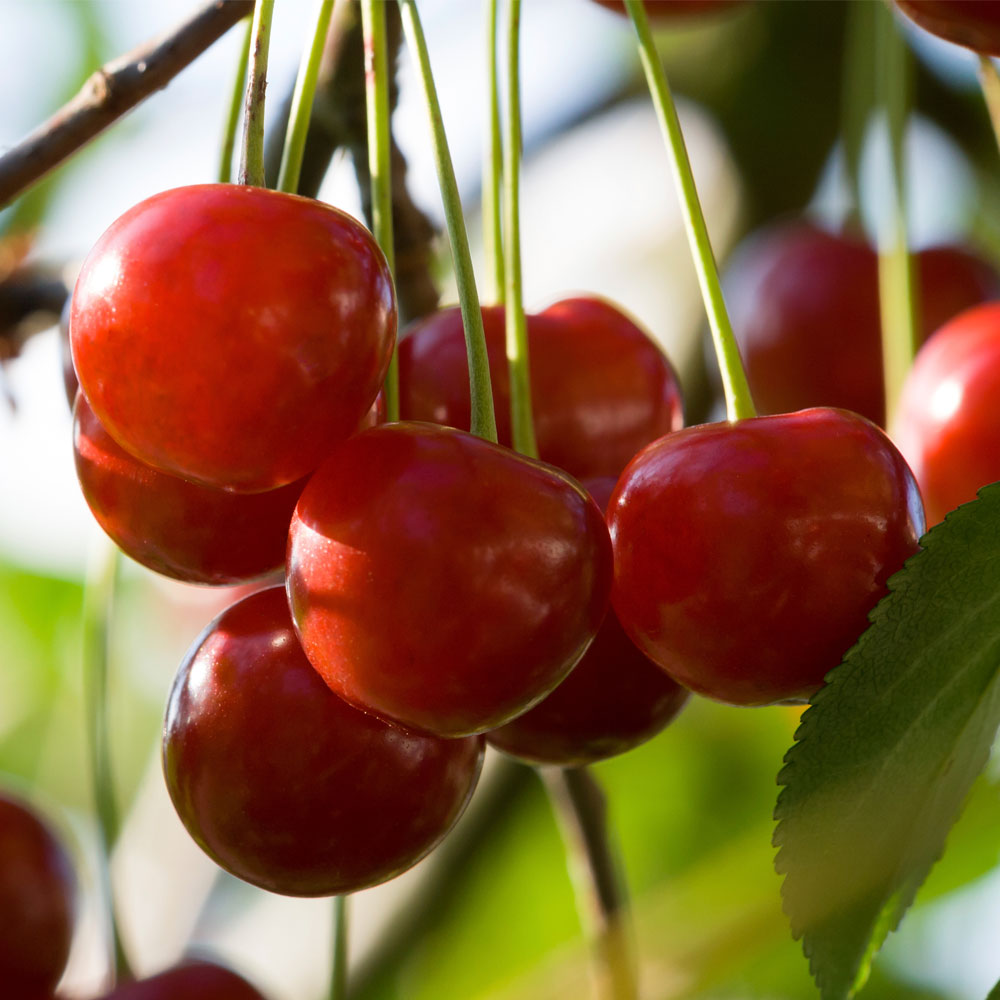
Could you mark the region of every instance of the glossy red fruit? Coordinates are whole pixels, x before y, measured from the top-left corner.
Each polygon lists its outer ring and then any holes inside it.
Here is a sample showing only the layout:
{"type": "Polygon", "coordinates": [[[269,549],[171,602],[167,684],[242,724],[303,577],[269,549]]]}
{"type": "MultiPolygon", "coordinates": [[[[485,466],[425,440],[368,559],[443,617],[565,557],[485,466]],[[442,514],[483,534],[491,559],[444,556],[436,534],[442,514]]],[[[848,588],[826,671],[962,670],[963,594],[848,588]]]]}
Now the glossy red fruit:
{"type": "Polygon", "coordinates": [[[808,698],[864,631],[868,613],[885,593],[887,580],[917,548],[924,524],[920,498],[912,473],[889,439],[873,424],[847,411],[819,408],[796,413],[691,427],[659,440],[637,455],[619,481],[607,512],[615,551],[614,605],[629,636],[656,662],[682,685],[714,699],[744,705],[759,705],[808,698]]]}
{"type": "Polygon", "coordinates": [[[62,975],[68,958],[73,934],[75,902],[75,883],[71,862],[53,832],[27,804],[7,793],[0,796],[0,994],[13,1000],[38,1000],[51,994],[62,975]]]}
{"type": "Polygon", "coordinates": [[[101,423],[121,446],[147,464],[206,485],[242,492],[264,491],[293,482],[315,469],[332,447],[355,429],[378,393],[393,348],[396,319],[394,293],[386,261],[368,231],[351,217],[318,201],[247,186],[203,185],[165,191],[130,209],[106,231],[86,259],[74,291],[70,327],[74,363],[82,389],[101,423]]]}
{"type": "Polygon", "coordinates": [[[936,523],[959,504],[972,500],[979,488],[1000,478],[1000,306],[998,302],[970,308],[946,324],[921,348],[905,381],[896,413],[891,425],[891,436],[913,469],[923,495],[929,524],[936,523]]]}
{"type": "MultiPolygon", "coordinates": [[[[557,688],[533,708],[486,736],[488,743],[512,756],[536,764],[581,766],[631,750],[656,735],[674,718],[689,698],[689,692],[679,685],[639,650],[625,633],[614,610],[610,607],[596,636],[579,663],[557,688]]],[[[599,505],[605,507],[617,481],[609,477],[583,483],[599,505]]]]}
{"type": "MultiPolygon", "coordinates": [[[[681,392],[675,372],[663,352],[647,334],[617,308],[600,299],[583,297],[564,300],[527,319],[534,424],[540,457],[580,478],[618,474],[644,444],[683,425],[681,392]]],[[[403,419],[423,420],[467,430],[470,421],[469,380],[462,321],[458,308],[442,310],[408,328],[399,346],[400,410],[403,419]]],[[[484,307],[482,312],[488,348],[499,441],[510,444],[510,400],[503,307],[484,307]]]]}
{"type": "Polygon", "coordinates": [[[610,541],[601,512],[579,484],[560,471],[462,431],[423,423],[396,423],[365,431],[344,443],[310,481],[300,499],[290,530],[287,585],[293,616],[308,657],[333,690],[352,703],[414,727],[450,737],[495,729],[540,700],[566,676],[596,633],[607,607],[611,570],[610,541]]]}
{"type": "Polygon", "coordinates": [[[899,9],[922,28],[946,40],[986,54],[1000,57],[1000,0],[895,0],[899,9]]]}
{"type": "Polygon", "coordinates": [[[100,1000],[264,1000],[263,995],[235,972],[215,963],[199,960],[188,960],[177,966],[151,977],[120,985],[100,1000]]]}
{"type": "MultiPolygon", "coordinates": [[[[834,234],[802,221],[771,226],[752,237],[736,252],[726,274],[727,299],[754,399],[760,413],[775,414],[821,405],[850,409],[882,425],[886,419],[881,346],[877,256],[869,243],[848,234],[834,234]]],[[[917,278],[920,289],[921,340],[962,309],[1000,294],[1000,274],[980,256],[959,247],[939,245],[916,254],[917,278]]]]}
{"type": "Polygon", "coordinates": [[[222,867],[238,877],[273,892],[298,896],[323,896],[350,892],[389,880],[415,864],[441,840],[461,814],[473,790],[482,763],[483,741],[479,738],[448,740],[406,730],[356,710],[331,692],[309,664],[296,637],[283,588],[272,588],[255,593],[227,609],[203,632],[183,662],[171,691],[164,724],[163,761],[167,786],[177,812],[195,841],[222,867]]]}
{"type": "Polygon", "coordinates": [[[74,412],[74,458],[83,496],[101,527],[126,554],[156,572],[187,582],[216,585],[242,583],[276,570],[284,565],[289,523],[305,480],[262,493],[238,494],[196,484],[148,466],[121,449],[100,424],[85,398],[79,393],[74,412]]]}

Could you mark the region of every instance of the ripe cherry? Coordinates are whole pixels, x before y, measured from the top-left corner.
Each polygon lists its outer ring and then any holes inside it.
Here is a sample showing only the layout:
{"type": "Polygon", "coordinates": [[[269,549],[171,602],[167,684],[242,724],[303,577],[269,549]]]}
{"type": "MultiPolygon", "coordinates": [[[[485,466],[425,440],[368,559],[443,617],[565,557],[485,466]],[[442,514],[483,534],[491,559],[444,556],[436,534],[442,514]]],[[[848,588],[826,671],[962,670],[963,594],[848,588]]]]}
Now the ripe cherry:
{"type": "Polygon", "coordinates": [[[1000,57],[1000,2],[996,0],[895,0],[899,9],[922,28],[946,40],[986,54],[1000,57]]]}
{"type": "Polygon", "coordinates": [[[200,636],[182,664],[171,691],[164,725],[163,762],[167,786],[176,810],[193,838],[219,865],[240,878],[274,892],[298,896],[320,896],[346,893],[391,879],[417,862],[443,838],[466,806],[480,771],[484,742],[479,738],[448,740],[409,731],[356,710],[331,692],[308,662],[295,635],[283,588],[269,588],[248,596],[225,611],[200,636]]]}
{"type": "Polygon", "coordinates": [[[318,201],[252,187],[229,185],[201,185],[165,191],[130,209],[105,232],[85,261],[74,292],[70,323],[73,358],[82,389],[102,425],[121,446],[147,464],[206,485],[242,492],[264,491],[293,482],[315,469],[333,446],[355,429],[378,393],[393,348],[396,318],[394,295],[386,261],[368,231],[351,217],[318,201]]]}
{"type": "MultiPolygon", "coordinates": [[[[690,694],[647,658],[626,635],[615,612],[610,607],[596,636],[579,663],[559,686],[537,705],[504,726],[487,734],[487,742],[508,754],[536,764],[580,766],[628,751],[656,735],[677,715],[690,694]]],[[[608,477],[583,483],[600,506],[606,506],[616,480],[608,477]]]]}
{"type": "Polygon", "coordinates": [[[971,308],[948,322],[921,348],[904,383],[899,405],[891,425],[892,437],[911,466],[921,488],[930,525],[942,520],[947,512],[974,498],[979,487],[1000,479],[1000,414],[996,405],[1000,388],[1000,303],[990,303],[971,308]]]}
{"type": "Polygon", "coordinates": [[[609,503],[608,518],[615,550],[614,606],[627,632],[641,649],[682,685],[712,698],[745,706],[808,698],[867,626],[867,615],[886,591],[886,581],[916,549],[924,526],[920,498],[912,473],[889,439],[873,424],[847,411],[819,408],[795,413],[692,427],[667,436],[644,449],[625,470],[609,503]]]}
{"type": "Polygon", "coordinates": [[[122,984],[100,1000],[264,1000],[262,994],[236,973],[215,963],[201,960],[188,960],[179,965],[151,977],[122,984]]]}
{"type": "Polygon", "coordinates": [[[606,610],[611,571],[610,541],[600,510],[577,482],[558,470],[456,429],[403,421],[365,431],[342,444],[310,480],[299,501],[290,529],[287,585],[293,616],[308,658],[335,692],[359,707],[410,726],[450,737],[495,729],[540,700],[564,678],[594,637],[606,610]]]}
{"type": "MultiPolygon", "coordinates": [[[[804,221],[771,226],[755,235],[738,250],[728,269],[726,283],[733,324],[755,401],[761,413],[774,414],[823,405],[853,410],[881,425],[885,422],[884,380],[881,347],[877,257],[868,242],[846,233],[833,234],[804,221]]],[[[920,290],[921,340],[962,309],[1000,294],[1000,274],[982,258],[957,246],[938,246],[916,254],[917,278],[920,290]]]]}
{"type": "MultiPolygon", "coordinates": [[[[619,474],[632,456],[648,442],[683,425],[680,385],[669,361],[652,339],[619,309],[600,299],[582,297],[559,301],[542,312],[527,317],[534,425],[540,458],[581,478],[619,474]]],[[[401,417],[467,428],[470,420],[469,379],[461,315],[457,307],[440,311],[408,328],[399,345],[401,417]]],[[[500,443],[510,444],[510,394],[505,347],[504,308],[488,307],[482,309],[500,443]]]]}
{"type": "Polygon", "coordinates": [[[1,993],[17,1000],[39,1000],[50,995],[61,977],[68,958],[73,934],[75,899],[75,882],[71,863],[63,847],[49,828],[27,804],[7,794],[0,796],[0,973],[1,993]]]}

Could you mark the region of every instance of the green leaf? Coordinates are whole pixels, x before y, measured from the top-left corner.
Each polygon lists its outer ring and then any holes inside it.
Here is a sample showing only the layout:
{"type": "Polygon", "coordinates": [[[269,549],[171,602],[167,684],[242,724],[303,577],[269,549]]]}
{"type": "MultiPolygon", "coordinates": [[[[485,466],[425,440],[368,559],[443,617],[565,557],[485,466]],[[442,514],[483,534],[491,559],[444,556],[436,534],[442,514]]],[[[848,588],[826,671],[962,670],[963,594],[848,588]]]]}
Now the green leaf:
{"type": "Polygon", "coordinates": [[[823,1000],[844,1000],[864,984],[874,954],[897,924],[938,856],[973,781],[985,765],[1000,718],[1000,483],[983,489],[978,500],[960,507],[923,539],[924,548],[890,582],[890,592],[870,615],[872,624],[819,691],[805,714],[778,780],[782,786],[775,812],[776,869],[785,876],[782,893],[794,936],[803,938],[803,947],[823,1000]]]}

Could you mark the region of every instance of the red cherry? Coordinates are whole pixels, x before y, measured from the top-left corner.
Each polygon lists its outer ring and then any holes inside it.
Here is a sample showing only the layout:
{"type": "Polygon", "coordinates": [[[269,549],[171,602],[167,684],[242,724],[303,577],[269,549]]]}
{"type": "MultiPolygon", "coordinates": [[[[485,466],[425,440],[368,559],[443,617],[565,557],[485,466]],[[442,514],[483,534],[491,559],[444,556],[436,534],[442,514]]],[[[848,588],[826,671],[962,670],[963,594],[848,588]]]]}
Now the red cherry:
{"type": "Polygon", "coordinates": [[[105,995],[101,1000],[264,1000],[261,993],[233,971],[214,963],[200,960],[190,960],[152,977],[120,985],[110,993],[105,995]]]}
{"type": "Polygon", "coordinates": [[[241,583],[283,567],[290,520],[305,480],[263,493],[237,494],[196,484],[150,467],[121,449],[101,426],[83,394],[78,394],[74,419],[74,455],[82,492],[99,525],[126,554],[154,571],[187,582],[217,585],[241,583]]]}
{"type": "Polygon", "coordinates": [[[959,504],[972,500],[980,487],[1000,479],[1000,411],[996,405],[1000,394],[1000,302],[970,308],[946,324],[921,348],[905,381],[891,429],[892,437],[912,468],[923,494],[929,524],[935,524],[959,504]]]}
{"type": "MultiPolygon", "coordinates": [[[[487,742],[508,754],[536,764],[581,766],[628,751],[656,735],[676,716],[690,695],[639,650],[626,634],[613,609],[609,609],[596,637],[568,677],[547,697],[524,714],[487,735],[487,742]]],[[[609,477],[583,483],[598,504],[605,507],[617,481],[609,477]]]]}
{"type": "Polygon", "coordinates": [[[946,40],[983,53],[1000,56],[1000,0],[895,0],[899,9],[922,28],[946,40]]]}
{"type": "Polygon", "coordinates": [[[610,499],[608,518],[615,550],[614,606],[631,639],[678,682],[709,697],[736,704],[755,705],[808,698],[866,628],[868,613],[885,593],[887,580],[917,548],[924,514],[913,475],[889,439],[873,424],[847,411],[817,408],[796,413],[691,427],[660,439],[634,458],[610,499]]]}
{"type": "Polygon", "coordinates": [[[293,616],[308,657],[333,690],[352,703],[410,726],[450,737],[495,729],[540,700],[565,677],[596,633],[606,610],[611,568],[610,542],[601,512],[581,487],[561,471],[459,430],[420,423],[396,423],[363,432],[344,443],[309,481],[296,509],[290,531],[287,585],[293,616]]]}
{"type": "Polygon", "coordinates": [[[393,348],[396,316],[391,279],[385,260],[370,234],[354,218],[318,201],[252,187],[229,185],[202,185],[165,191],[131,208],[110,227],[87,257],[75,288],[70,323],[73,358],[81,386],[101,423],[121,446],[147,464],[206,485],[243,492],[263,491],[290,483],[316,469],[332,446],[354,430],[378,393],[393,348]]]}
{"type": "MultiPolygon", "coordinates": [[[[619,474],[633,455],[648,442],[683,425],[680,385],[669,361],[652,339],[615,306],[596,298],[574,298],[558,302],[541,313],[527,316],[534,424],[540,457],[580,478],[619,474]]],[[[410,327],[399,344],[400,412],[404,419],[429,421],[466,430],[470,424],[469,380],[462,321],[457,307],[438,312],[410,327]]],[[[510,403],[503,307],[484,307],[482,311],[488,349],[499,438],[502,444],[510,444],[510,403]]]]}
{"type": "Polygon", "coordinates": [[[331,692],[309,664],[296,637],[283,589],[270,587],[231,606],[208,627],[185,658],[171,691],[164,728],[163,760],[167,786],[177,812],[195,841],[222,867],[246,881],[278,893],[299,896],[323,896],[350,892],[389,880],[415,864],[441,840],[463,811],[478,777],[484,748],[482,739],[447,740],[402,729],[354,709],[331,692]]]}
{"type": "Polygon", "coordinates": [[[75,900],[75,882],[71,863],[64,849],[48,827],[27,804],[5,794],[0,796],[0,981],[3,985],[0,993],[15,1000],[33,1000],[50,995],[61,977],[68,958],[73,934],[75,900]]]}
{"type": "MultiPolygon", "coordinates": [[[[738,250],[727,271],[726,284],[734,328],[756,404],[762,413],[774,414],[822,405],[850,409],[882,425],[885,421],[884,383],[881,348],[877,255],[867,242],[850,235],[826,232],[805,221],[772,226],[756,234],[738,250]]],[[[1000,274],[982,258],[960,247],[940,246],[921,251],[916,257],[920,292],[921,340],[960,310],[1000,293],[1000,274]]]]}

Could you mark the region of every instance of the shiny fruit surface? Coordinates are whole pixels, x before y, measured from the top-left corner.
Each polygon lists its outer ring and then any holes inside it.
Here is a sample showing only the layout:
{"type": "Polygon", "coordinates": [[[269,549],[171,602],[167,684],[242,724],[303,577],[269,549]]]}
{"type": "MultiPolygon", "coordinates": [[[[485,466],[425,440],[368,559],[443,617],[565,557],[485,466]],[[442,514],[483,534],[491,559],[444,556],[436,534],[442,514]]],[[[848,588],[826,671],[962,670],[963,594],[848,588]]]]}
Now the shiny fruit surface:
{"type": "Polygon", "coordinates": [[[1000,303],[990,303],[971,308],[948,322],[921,348],[904,383],[899,405],[889,431],[913,470],[923,494],[929,524],[935,524],[959,504],[975,499],[977,489],[1000,478],[1000,303]]]}
{"type": "MultiPolygon", "coordinates": [[[[619,474],[632,456],[648,442],[683,425],[681,389],[669,360],[650,337],[616,307],[600,299],[581,297],[562,300],[540,313],[527,316],[533,415],[540,458],[581,478],[619,474]]],[[[470,418],[469,378],[460,310],[451,307],[410,326],[400,342],[400,411],[404,419],[423,420],[468,430],[470,418]]],[[[484,307],[482,312],[489,356],[499,441],[510,444],[510,392],[506,357],[503,307],[484,307]]]]}
{"type": "Polygon", "coordinates": [[[172,688],[164,723],[163,762],[168,790],[178,814],[195,840],[219,865],[240,878],[274,892],[298,896],[323,896],[350,892],[389,880],[416,863],[442,839],[464,809],[479,775],[483,749],[482,739],[444,740],[391,725],[355,709],[331,692],[308,662],[295,635],[283,588],[270,588],[251,595],[226,610],[202,634],[184,660],[172,688]]]}
{"type": "Polygon", "coordinates": [[[996,0],[895,0],[899,9],[921,27],[945,40],[994,56],[1000,56],[1000,2],[996,0]]]}
{"type": "MultiPolygon", "coordinates": [[[[640,651],[623,629],[613,608],[609,608],[596,637],[568,677],[548,696],[524,714],[487,735],[488,743],[512,756],[534,763],[567,766],[581,766],[628,751],[656,735],[674,718],[687,701],[690,694],[640,651]]],[[[583,483],[599,505],[605,507],[617,480],[607,477],[583,483]]]]}
{"type": "Polygon", "coordinates": [[[151,197],[126,212],[102,236],[85,261],[74,291],[70,322],[73,359],[80,385],[101,423],[121,446],[149,465],[210,486],[242,492],[264,491],[293,482],[317,468],[330,448],[354,430],[379,391],[394,344],[396,317],[394,294],[386,261],[368,231],[351,217],[318,201],[252,187],[216,184],[177,188],[151,197]]]}
{"type": "Polygon", "coordinates": [[[583,489],[565,473],[462,431],[430,424],[402,422],[368,430],[346,441],[313,476],[300,498],[290,529],[287,585],[293,616],[308,657],[332,689],[351,703],[413,727],[450,737],[499,727],[550,692],[579,659],[596,632],[606,611],[611,575],[610,541],[602,513],[583,489]]]}
{"type": "Polygon", "coordinates": [[[609,503],[608,518],[615,550],[614,606],[627,632],[643,651],[686,688],[734,704],[757,705],[808,698],[864,631],[868,613],[885,593],[887,580],[917,548],[923,529],[923,511],[913,474],[888,438],[873,424],[847,411],[819,408],[788,414],[692,427],[662,438],[637,455],[622,476],[609,503]]]}
{"type": "Polygon", "coordinates": [[[119,985],[111,992],[103,996],[100,1000],[264,1000],[261,993],[233,971],[212,962],[197,960],[190,960],[154,976],[119,985]]]}
{"type": "Polygon", "coordinates": [[[0,794],[0,985],[0,994],[16,1000],[39,1000],[50,995],[61,977],[68,958],[73,934],[75,903],[75,881],[70,860],[56,837],[31,807],[10,794],[0,794]]]}
{"type": "Polygon", "coordinates": [[[283,567],[290,520],[305,480],[262,493],[238,494],[196,484],[148,466],[120,448],[101,425],[83,395],[78,394],[74,414],[74,456],[78,478],[87,504],[105,533],[129,556],[154,571],[185,582],[216,585],[241,583],[283,567]]]}

